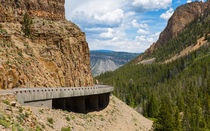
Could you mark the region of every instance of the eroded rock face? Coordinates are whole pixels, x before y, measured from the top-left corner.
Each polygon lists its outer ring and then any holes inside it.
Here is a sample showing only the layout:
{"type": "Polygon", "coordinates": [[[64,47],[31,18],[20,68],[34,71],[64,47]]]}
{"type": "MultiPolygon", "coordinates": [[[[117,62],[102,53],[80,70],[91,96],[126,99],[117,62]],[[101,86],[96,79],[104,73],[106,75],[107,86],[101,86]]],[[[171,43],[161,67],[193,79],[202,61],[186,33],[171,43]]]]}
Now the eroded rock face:
{"type": "Polygon", "coordinates": [[[176,37],[178,33],[182,31],[186,26],[187,25],[197,18],[206,15],[210,10],[210,1],[209,1],[205,3],[201,2],[194,2],[183,5],[177,8],[174,13],[172,17],[169,19],[167,27],[164,30],[160,35],[160,36],[157,42],[156,43],[155,47],[157,48],[164,44],[168,41],[176,37]]]}
{"type": "Polygon", "coordinates": [[[210,9],[210,0],[208,0],[208,1],[204,3],[202,2],[194,2],[183,5],[177,8],[172,16],[169,20],[167,26],[162,33],[161,33],[157,42],[152,44],[150,48],[146,50],[144,54],[140,55],[136,60],[136,62],[137,62],[141,61],[144,57],[150,54],[155,50],[163,45],[168,41],[174,38],[178,35],[178,33],[182,32],[186,26],[187,25],[197,18],[205,15],[209,15],[210,9]]]}
{"type": "Polygon", "coordinates": [[[65,0],[1,0],[0,3],[0,21],[10,21],[19,20],[21,16],[27,12],[32,16],[38,16],[47,19],[56,20],[61,19],[65,19],[65,11],[64,6],[65,0]]]}
{"type": "MultiPolygon", "coordinates": [[[[34,23],[31,26],[31,37],[25,37],[22,30],[22,26],[21,21],[24,21],[21,14],[18,20],[13,19],[12,14],[4,14],[8,16],[6,17],[1,17],[0,28],[0,89],[5,89],[29,87],[72,87],[89,86],[93,85],[92,76],[90,66],[90,59],[88,43],[86,42],[85,33],[80,30],[78,26],[77,26],[71,22],[67,21],[61,17],[54,17],[54,15],[36,15],[32,13],[29,13],[34,23]]],[[[7,5],[8,9],[6,8],[0,8],[2,10],[13,12],[20,9],[24,12],[31,12],[27,8],[28,5],[34,11],[47,12],[54,12],[55,15],[61,4],[55,4],[60,2],[63,3],[62,8],[64,10],[64,0],[14,0],[6,1],[1,1],[1,6],[6,3],[10,3],[11,6],[7,5]],[[41,3],[39,6],[36,4],[41,2],[46,2],[46,7],[57,6],[53,9],[48,11],[48,8],[44,9],[41,3]],[[20,4],[19,9],[17,4],[13,6],[14,2],[20,4]]],[[[2,16],[2,11],[0,14],[2,16]]],[[[61,13],[64,15],[64,12],[61,13]]]]}

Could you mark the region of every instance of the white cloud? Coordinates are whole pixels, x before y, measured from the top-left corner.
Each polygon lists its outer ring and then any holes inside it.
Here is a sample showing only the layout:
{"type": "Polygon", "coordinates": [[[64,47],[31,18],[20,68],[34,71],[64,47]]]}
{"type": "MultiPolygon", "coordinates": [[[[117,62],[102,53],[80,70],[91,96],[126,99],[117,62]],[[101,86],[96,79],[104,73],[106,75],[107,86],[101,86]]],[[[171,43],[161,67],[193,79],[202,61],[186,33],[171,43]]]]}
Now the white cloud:
{"type": "Polygon", "coordinates": [[[98,0],[79,0],[81,1],[75,0],[66,0],[66,2],[65,6],[67,10],[66,11],[66,15],[67,19],[71,20],[77,23],[78,24],[83,23],[81,24],[94,25],[100,25],[98,24],[111,26],[115,25],[119,25],[121,22],[124,16],[124,11],[121,9],[125,0],[108,0],[104,1],[98,0]]]}
{"type": "Polygon", "coordinates": [[[107,31],[107,28],[102,28],[98,27],[96,28],[92,27],[94,28],[85,28],[85,31],[107,31]]]}
{"type": "Polygon", "coordinates": [[[98,14],[94,14],[94,19],[99,22],[108,23],[112,23],[110,24],[115,23],[120,23],[122,20],[124,16],[124,11],[120,9],[115,9],[117,10],[114,10],[110,12],[108,12],[102,15],[98,14]]]}
{"type": "Polygon", "coordinates": [[[97,39],[90,39],[88,40],[90,44],[89,45],[91,50],[97,50],[104,49],[118,51],[133,52],[137,52],[139,53],[145,51],[145,49],[149,48],[152,43],[156,42],[157,38],[158,39],[160,32],[152,34],[146,36],[146,35],[135,36],[137,37],[134,39],[129,39],[125,37],[122,37],[118,38],[114,37],[113,39],[103,40],[104,41],[97,39]]]}
{"type": "Polygon", "coordinates": [[[164,13],[160,15],[160,18],[167,20],[173,15],[174,11],[171,7],[169,10],[164,13]]]}
{"type": "Polygon", "coordinates": [[[103,38],[113,38],[114,37],[113,32],[114,34],[114,30],[112,28],[108,28],[108,31],[104,33],[101,33],[99,36],[103,38]]]}
{"type": "Polygon", "coordinates": [[[150,32],[143,29],[139,29],[137,32],[137,33],[146,35],[149,34],[150,34],[150,32]]]}
{"type": "Polygon", "coordinates": [[[150,28],[151,19],[141,19],[143,15],[136,11],[133,7],[146,9],[147,10],[155,10],[169,8],[172,0],[104,0],[106,1],[100,0],[66,0],[66,17],[78,25],[80,25],[81,29],[85,31],[87,35],[86,35],[89,46],[91,50],[105,49],[117,51],[138,52],[142,52],[149,47],[152,43],[156,41],[158,37],[154,32],[155,29],[150,32],[149,28],[150,28]],[[131,5],[133,5],[131,10],[131,5]]]}
{"type": "Polygon", "coordinates": [[[193,1],[191,0],[187,0],[187,3],[191,3],[193,1]]]}
{"type": "Polygon", "coordinates": [[[145,10],[152,10],[167,9],[172,4],[172,0],[134,0],[132,3],[133,6],[136,7],[143,8],[145,10]]]}
{"type": "Polygon", "coordinates": [[[141,28],[148,29],[149,26],[147,24],[143,23],[144,24],[139,24],[135,18],[131,23],[133,27],[137,28],[141,28]]]}

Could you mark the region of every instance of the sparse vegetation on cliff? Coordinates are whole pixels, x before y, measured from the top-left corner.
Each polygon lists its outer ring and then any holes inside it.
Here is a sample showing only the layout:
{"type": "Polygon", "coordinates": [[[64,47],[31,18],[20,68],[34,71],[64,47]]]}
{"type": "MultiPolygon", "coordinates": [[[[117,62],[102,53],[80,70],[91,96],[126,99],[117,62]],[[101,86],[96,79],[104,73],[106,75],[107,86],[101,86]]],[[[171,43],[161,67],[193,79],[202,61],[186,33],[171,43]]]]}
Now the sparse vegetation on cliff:
{"type": "Polygon", "coordinates": [[[86,114],[81,114],[60,110],[55,110],[43,107],[23,107],[17,103],[14,99],[15,99],[15,95],[11,95],[1,96],[0,94],[0,98],[2,101],[0,101],[0,130],[25,131],[52,131],[56,130],[61,131],[87,130],[93,131],[102,130],[120,130],[124,131],[133,130],[141,130],[146,131],[152,128],[152,122],[136,112],[114,96],[111,96],[110,102],[109,106],[105,109],[101,111],[97,112],[93,112],[86,114]],[[5,103],[4,101],[9,101],[5,103]]]}
{"type": "Polygon", "coordinates": [[[25,35],[25,36],[30,37],[31,35],[31,26],[33,22],[32,20],[28,14],[29,13],[25,13],[24,18],[22,25],[22,29],[25,35]]]}

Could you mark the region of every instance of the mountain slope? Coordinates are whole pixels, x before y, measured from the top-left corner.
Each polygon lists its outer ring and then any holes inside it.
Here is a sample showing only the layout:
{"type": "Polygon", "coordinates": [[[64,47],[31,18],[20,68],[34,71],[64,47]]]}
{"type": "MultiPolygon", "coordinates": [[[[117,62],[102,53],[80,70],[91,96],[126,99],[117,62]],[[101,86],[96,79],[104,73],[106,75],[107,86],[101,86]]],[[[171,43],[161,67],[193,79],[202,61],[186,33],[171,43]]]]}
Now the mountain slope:
{"type": "Polygon", "coordinates": [[[121,66],[125,64],[132,59],[138,56],[140,54],[136,53],[118,52],[110,51],[106,51],[102,50],[100,51],[91,51],[90,54],[91,64],[91,68],[93,76],[96,76],[107,71],[113,71],[120,67],[121,66]]]}
{"type": "MultiPolygon", "coordinates": [[[[204,3],[202,2],[194,2],[188,3],[177,8],[171,18],[170,18],[166,27],[161,33],[159,38],[156,43],[155,43],[134,61],[137,63],[143,60],[149,56],[157,49],[163,46],[176,37],[182,32],[185,31],[187,26],[188,26],[189,30],[191,25],[192,27],[192,23],[190,26],[189,24],[196,20],[198,18],[207,17],[205,16],[209,15],[210,7],[210,0],[206,0],[208,1],[204,3]]],[[[190,38],[194,41],[196,38],[187,37],[190,38]]],[[[183,43],[184,46],[187,43],[183,43]]],[[[191,43],[193,42],[188,42],[188,44],[191,43]]],[[[198,25],[201,27],[202,27],[202,25],[198,25]]],[[[191,33],[197,33],[195,32],[191,31],[193,32],[191,33]]],[[[186,40],[185,42],[187,42],[186,40]]],[[[178,45],[177,46],[178,48],[178,45]]]]}
{"type": "Polygon", "coordinates": [[[161,118],[169,112],[174,112],[164,117],[170,117],[172,120],[164,122],[173,125],[163,125],[166,126],[170,126],[170,130],[178,130],[178,128],[189,130],[194,130],[192,129],[201,130],[208,129],[210,124],[209,108],[210,100],[210,43],[193,52],[172,62],[165,64],[159,64],[143,65],[129,64],[124,66],[113,72],[108,72],[95,78],[106,84],[114,85],[115,89],[114,94],[129,105],[138,109],[147,117],[154,117],[158,119],[160,115],[161,109],[166,109],[166,107],[170,107],[167,112],[162,114],[161,118]],[[178,122],[183,120],[183,123],[178,125],[181,127],[174,126],[173,127],[174,123],[178,122]],[[180,113],[184,111],[184,115],[179,114],[179,118],[176,118],[176,113],[180,113]],[[166,105],[162,104],[169,100],[166,105]],[[194,122],[196,119],[197,123],[194,122]],[[201,125],[197,124],[200,123],[201,125]]]}
{"type": "MultiPolygon", "coordinates": [[[[141,55],[136,59],[113,72],[108,72],[95,78],[101,82],[107,84],[114,85],[115,89],[114,94],[129,105],[135,108],[145,116],[155,118],[155,121],[153,127],[156,130],[206,130],[210,129],[210,107],[210,33],[210,18],[209,14],[210,10],[208,10],[202,16],[194,19],[192,23],[186,24],[184,29],[171,39],[157,47],[153,43],[152,48],[154,50],[148,53],[149,48],[143,55],[141,55]]],[[[182,8],[193,8],[198,2],[196,2],[182,6],[182,8]]],[[[207,1],[204,6],[209,6],[209,1],[207,1]]]]}

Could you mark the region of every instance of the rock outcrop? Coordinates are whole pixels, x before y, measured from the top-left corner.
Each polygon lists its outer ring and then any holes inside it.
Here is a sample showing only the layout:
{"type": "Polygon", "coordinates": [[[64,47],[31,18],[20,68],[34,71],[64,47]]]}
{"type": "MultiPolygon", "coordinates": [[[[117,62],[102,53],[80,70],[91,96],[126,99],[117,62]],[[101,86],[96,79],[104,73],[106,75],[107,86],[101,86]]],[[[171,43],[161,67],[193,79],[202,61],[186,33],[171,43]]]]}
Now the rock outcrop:
{"type": "Polygon", "coordinates": [[[157,48],[164,44],[171,39],[175,38],[179,32],[183,31],[183,30],[186,26],[187,25],[197,18],[200,17],[204,16],[206,14],[210,11],[210,1],[209,1],[205,3],[201,2],[194,2],[183,5],[177,8],[174,13],[172,17],[169,19],[168,24],[164,31],[161,33],[159,38],[155,45],[156,49],[157,48]]]}
{"type": "Polygon", "coordinates": [[[20,20],[20,17],[26,12],[28,12],[31,16],[35,16],[42,17],[42,18],[54,20],[65,19],[65,11],[64,6],[65,0],[1,0],[0,3],[0,20],[1,22],[8,21],[20,20]]]}
{"type": "Polygon", "coordinates": [[[182,32],[189,23],[193,22],[196,18],[201,17],[205,15],[208,15],[210,11],[210,0],[206,1],[208,2],[194,2],[188,3],[177,8],[172,16],[169,20],[167,26],[164,30],[160,35],[158,41],[152,45],[151,46],[150,48],[145,51],[145,53],[138,57],[136,61],[140,61],[146,56],[150,54],[155,50],[163,45],[168,41],[174,38],[178,35],[178,33],[182,32]]]}
{"type": "Polygon", "coordinates": [[[90,57],[88,45],[85,38],[85,33],[80,30],[79,27],[71,22],[64,19],[64,0],[1,0],[0,5],[0,89],[7,89],[23,87],[66,87],[91,86],[93,83],[90,66],[90,57]],[[23,25],[22,26],[23,17],[26,12],[28,13],[32,21],[33,21],[30,28],[31,32],[29,37],[26,37],[22,29],[23,25]]]}

